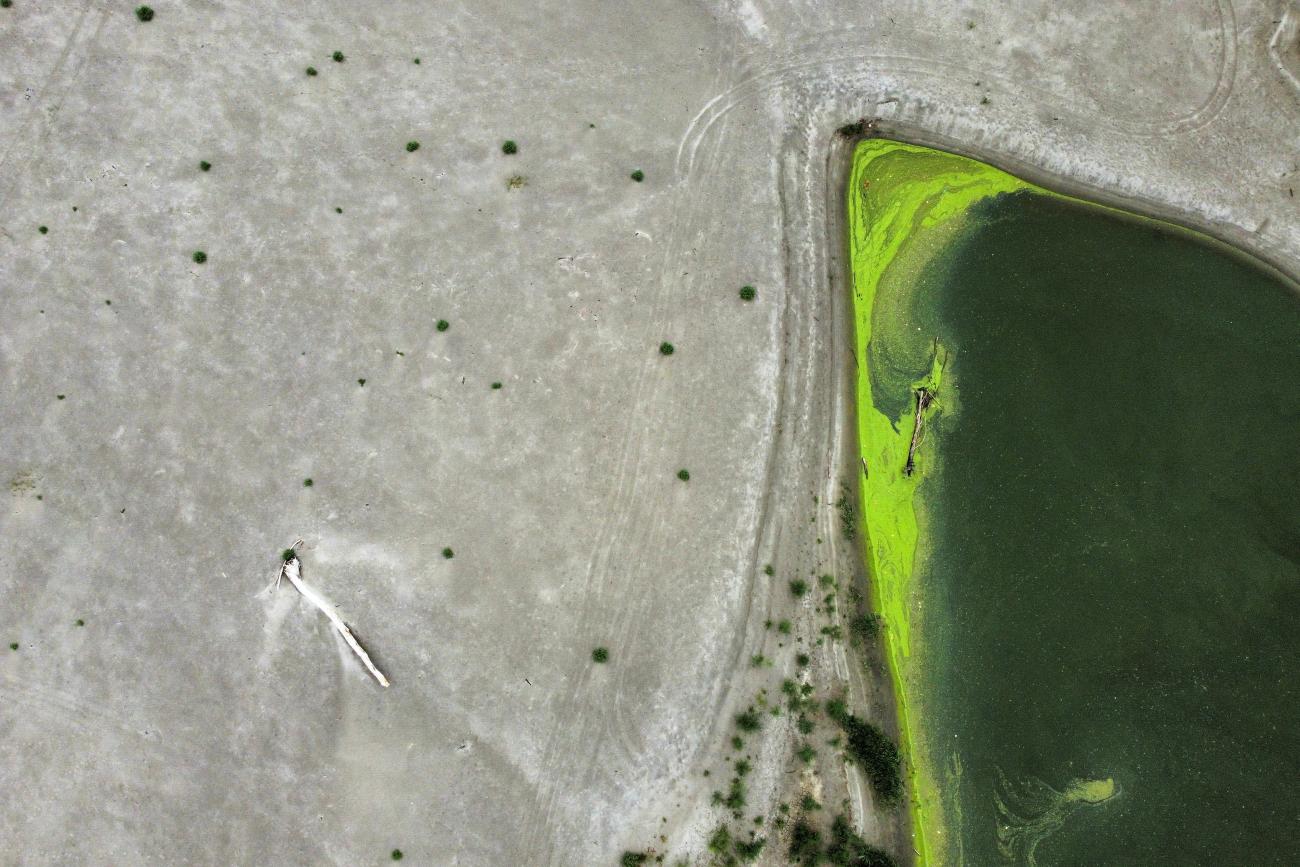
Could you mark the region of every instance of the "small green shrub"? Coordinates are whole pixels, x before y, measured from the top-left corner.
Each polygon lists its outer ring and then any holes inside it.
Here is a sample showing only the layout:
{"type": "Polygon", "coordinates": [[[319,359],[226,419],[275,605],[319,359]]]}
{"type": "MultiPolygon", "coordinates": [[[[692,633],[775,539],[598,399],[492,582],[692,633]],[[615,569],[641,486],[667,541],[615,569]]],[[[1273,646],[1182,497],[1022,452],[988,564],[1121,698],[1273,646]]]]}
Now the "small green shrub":
{"type": "Polygon", "coordinates": [[[796,663],[799,668],[806,668],[810,663],[810,655],[803,653],[799,653],[796,657],[796,663]]]}
{"type": "Polygon", "coordinates": [[[802,798],[800,808],[806,812],[810,812],[820,810],[821,806],[811,794],[805,794],[802,798]]]}
{"type": "Polygon", "coordinates": [[[516,142],[512,140],[506,140],[502,145],[502,152],[507,155],[513,155],[517,153],[518,148],[516,142]]]}
{"type": "Polygon", "coordinates": [[[880,619],[877,615],[866,613],[860,613],[851,618],[849,626],[852,635],[862,643],[869,644],[875,641],[880,632],[880,619]]]}
{"type": "Polygon", "coordinates": [[[199,161],[199,167],[201,171],[206,172],[210,171],[212,164],[207,161],[199,161]]]}
{"type": "Polygon", "coordinates": [[[789,858],[793,863],[801,865],[814,865],[820,857],[821,843],[821,833],[804,819],[800,818],[792,825],[789,848],[789,858]]]}
{"type": "Polygon", "coordinates": [[[502,387],[502,383],[498,381],[491,384],[491,389],[496,390],[500,390],[502,387]]]}
{"type": "Polygon", "coordinates": [[[41,234],[47,234],[49,230],[47,226],[43,225],[38,227],[38,232],[41,234]]]}
{"type": "Polygon", "coordinates": [[[799,732],[805,735],[810,734],[815,730],[815,725],[811,719],[801,713],[796,722],[796,726],[799,732]]]}
{"type": "Polygon", "coordinates": [[[848,738],[847,751],[852,758],[862,769],[878,801],[882,806],[891,807],[899,804],[903,793],[900,752],[897,745],[876,726],[849,713],[840,706],[832,710],[828,702],[828,712],[839,724],[848,738]]]}
{"type": "Polygon", "coordinates": [[[411,140],[413,141],[408,141],[405,147],[407,152],[413,152],[417,151],[420,147],[420,143],[417,141],[411,140]]]}
{"type": "Polygon", "coordinates": [[[84,627],[85,623],[84,619],[78,619],[74,622],[77,627],[84,627]]]}
{"type": "Polygon", "coordinates": [[[810,744],[804,743],[795,753],[804,763],[809,764],[815,759],[817,752],[810,744]]]}
{"type": "Polygon", "coordinates": [[[193,261],[197,264],[204,264],[207,260],[207,254],[203,251],[195,251],[192,256],[193,261]]]}
{"type": "Polygon", "coordinates": [[[312,478],[305,478],[303,481],[303,487],[312,487],[314,483],[312,478]]]}
{"type": "Polygon", "coordinates": [[[357,381],[360,387],[364,387],[365,384],[367,380],[364,378],[359,378],[357,381]]]}
{"type": "Polygon", "coordinates": [[[0,8],[10,8],[12,5],[12,0],[0,0],[0,8]]]}
{"type": "Polygon", "coordinates": [[[281,553],[282,561],[288,562],[296,558],[296,551],[292,548],[286,548],[281,553]]]}
{"type": "Polygon", "coordinates": [[[649,856],[645,853],[641,852],[624,851],[620,859],[620,867],[637,867],[647,862],[649,856]]]}
{"type": "Polygon", "coordinates": [[[744,740],[738,736],[733,736],[731,740],[731,745],[734,750],[738,751],[744,748],[744,740]]]}
{"type": "Polygon", "coordinates": [[[336,50],[332,53],[332,57],[333,61],[338,63],[342,63],[346,60],[344,53],[336,50]]]}
{"type": "Polygon", "coordinates": [[[739,297],[745,301],[753,301],[756,297],[756,290],[754,286],[746,285],[739,290],[739,297]]]}
{"type": "Polygon", "coordinates": [[[764,838],[755,837],[749,841],[736,841],[734,848],[735,854],[741,861],[748,862],[756,860],[761,854],[766,842],[764,838]]]}
{"type": "Polygon", "coordinates": [[[152,21],[154,17],[154,10],[150,7],[146,5],[142,5],[135,9],[135,14],[138,20],[146,23],[152,21]]]}
{"type": "Polygon", "coordinates": [[[318,72],[315,67],[308,66],[305,71],[306,75],[310,77],[317,76],[318,72]]]}
{"type": "Polygon", "coordinates": [[[896,867],[896,862],[887,852],[871,845],[858,836],[844,815],[838,815],[833,821],[831,829],[831,839],[824,855],[830,864],[845,867],[896,867]]]}
{"type": "Polygon", "coordinates": [[[774,567],[770,564],[766,564],[764,568],[764,574],[770,577],[774,575],[774,567]]]}
{"type": "Polygon", "coordinates": [[[690,480],[690,472],[686,469],[680,469],[676,474],[678,479],[684,482],[690,480]]]}
{"type": "Polygon", "coordinates": [[[742,759],[736,762],[734,766],[735,772],[738,776],[743,777],[747,776],[752,769],[749,761],[742,759]]]}
{"type": "Polygon", "coordinates": [[[419,57],[415,57],[412,62],[416,65],[420,65],[421,61],[419,57]]]}
{"type": "Polygon", "coordinates": [[[391,858],[395,861],[400,861],[403,857],[403,852],[399,849],[394,849],[391,853],[391,858]]]}
{"type": "Polygon", "coordinates": [[[789,635],[792,631],[792,623],[788,620],[781,620],[777,625],[778,632],[784,635],[789,635]]]}
{"type": "Polygon", "coordinates": [[[837,129],[840,136],[847,137],[851,137],[862,134],[865,128],[864,122],[859,121],[853,123],[847,124],[837,129]]]}
{"type": "Polygon", "coordinates": [[[801,598],[807,594],[809,588],[807,582],[802,579],[795,579],[789,582],[789,588],[791,593],[797,598],[801,598]]]}
{"type": "Polygon", "coordinates": [[[598,647],[592,650],[592,658],[593,662],[602,664],[607,662],[609,658],[609,652],[607,648],[603,647],[598,647]]]}
{"type": "Polygon", "coordinates": [[[739,729],[744,732],[757,732],[761,727],[761,718],[754,708],[750,707],[745,711],[739,714],[735,718],[736,724],[739,729]]]}
{"type": "Polygon", "coordinates": [[[336,214],[342,214],[344,210],[340,207],[336,207],[335,210],[336,214]]]}
{"type": "Polygon", "coordinates": [[[630,178],[634,181],[639,183],[643,181],[645,176],[643,170],[637,169],[630,174],[630,178]]]}
{"type": "Polygon", "coordinates": [[[449,329],[450,325],[448,321],[443,319],[439,319],[436,324],[436,330],[439,332],[445,332],[449,329]]]}
{"type": "Polygon", "coordinates": [[[665,356],[670,356],[675,352],[675,348],[671,342],[662,342],[659,347],[660,353],[665,356]]]}
{"type": "Polygon", "coordinates": [[[725,853],[732,846],[732,839],[728,828],[724,825],[720,825],[711,836],[707,844],[710,851],[719,854],[725,853]]]}
{"type": "Polygon", "coordinates": [[[446,559],[451,559],[454,557],[454,553],[453,549],[449,547],[445,547],[442,551],[442,556],[446,559]]]}
{"type": "Polygon", "coordinates": [[[14,642],[9,644],[11,651],[17,651],[19,648],[19,644],[16,642],[14,642]]]}

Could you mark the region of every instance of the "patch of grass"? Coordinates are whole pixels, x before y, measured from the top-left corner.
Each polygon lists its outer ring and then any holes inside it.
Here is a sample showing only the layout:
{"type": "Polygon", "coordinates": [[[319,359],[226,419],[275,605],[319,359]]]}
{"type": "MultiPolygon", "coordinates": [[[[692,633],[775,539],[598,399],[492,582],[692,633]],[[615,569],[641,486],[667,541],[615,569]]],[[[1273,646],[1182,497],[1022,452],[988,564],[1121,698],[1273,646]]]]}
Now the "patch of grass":
{"type": "Polygon", "coordinates": [[[607,648],[603,647],[598,647],[592,650],[592,658],[593,662],[603,664],[608,662],[609,658],[609,652],[607,648]]]}
{"type": "Polygon", "coordinates": [[[281,553],[282,561],[289,562],[297,556],[295,550],[292,548],[286,548],[281,553]]]}
{"type": "Polygon", "coordinates": [[[391,853],[391,859],[395,861],[400,861],[404,857],[402,851],[399,849],[393,849],[391,853]]]}
{"type": "Polygon", "coordinates": [[[839,513],[842,532],[846,540],[855,540],[858,527],[855,508],[851,500],[842,493],[835,505],[839,513]]]}
{"type": "Polygon", "coordinates": [[[336,214],[342,214],[344,210],[340,207],[336,207],[335,210],[336,214]]]}
{"type": "Polygon", "coordinates": [[[860,613],[851,618],[849,625],[852,636],[864,644],[869,644],[875,641],[879,634],[880,628],[880,619],[877,615],[868,613],[860,613]]]}
{"type": "Polygon", "coordinates": [[[637,867],[647,862],[649,857],[646,853],[642,852],[625,851],[620,858],[620,867],[637,867]]]}
{"type": "Polygon", "coordinates": [[[364,387],[365,384],[367,380],[364,378],[359,378],[357,381],[360,387],[364,387]]]}
{"type": "Polygon", "coordinates": [[[639,183],[643,181],[645,176],[643,170],[637,169],[630,174],[630,178],[634,181],[639,183]]]}
{"type": "Polygon", "coordinates": [[[805,715],[801,714],[797,719],[796,726],[799,732],[805,735],[810,734],[815,730],[815,725],[811,719],[805,715]]]}
{"type": "Polygon", "coordinates": [[[791,862],[800,865],[814,865],[819,860],[821,852],[821,833],[803,818],[799,818],[792,826],[788,853],[791,862]]]}
{"type": "Polygon", "coordinates": [[[516,142],[512,140],[505,140],[502,145],[502,152],[507,155],[513,155],[517,153],[518,147],[516,142]]]}
{"type": "Polygon", "coordinates": [[[415,57],[412,62],[416,65],[420,65],[421,61],[419,57],[415,57]]]}
{"type": "Polygon", "coordinates": [[[836,583],[834,576],[827,574],[825,574],[819,577],[819,584],[824,588],[834,587],[836,583]]]}
{"type": "Polygon", "coordinates": [[[207,255],[204,251],[201,250],[193,252],[192,259],[196,264],[204,264],[207,260],[207,255]]]}
{"type": "Polygon", "coordinates": [[[155,14],[153,9],[146,5],[138,6],[134,11],[138,21],[146,23],[152,21],[155,14]]]}
{"type": "Polygon", "coordinates": [[[764,574],[770,577],[774,575],[774,567],[770,564],[766,564],[764,568],[764,574]]]}
{"type": "Polygon", "coordinates": [[[675,348],[672,343],[664,341],[660,344],[659,349],[661,355],[670,356],[675,353],[675,348]]]}
{"type": "Polygon", "coordinates": [[[314,483],[312,478],[305,478],[303,481],[303,487],[312,487],[314,483]]]}
{"type": "Polygon", "coordinates": [[[750,862],[756,860],[761,854],[766,842],[765,838],[756,837],[748,841],[736,841],[734,848],[736,856],[745,862],[750,862]]]}
{"type": "Polygon", "coordinates": [[[731,848],[732,840],[730,832],[725,825],[720,825],[710,837],[707,845],[709,850],[717,854],[722,854],[726,852],[731,848]]]}
{"type": "Polygon", "coordinates": [[[794,579],[789,582],[789,588],[791,593],[797,598],[803,598],[807,593],[809,588],[807,582],[802,579],[794,579]]]}
{"type": "Polygon", "coordinates": [[[896,867],[896,862],[887,852],[869,844],[856,834],[849,822],[843,815],[838,815],[832,823],[830,841],[825,854],[826,860],[831,864],[846,867],[896,867]]]}
{"type": "Polygon", "coordinates": [[[821,809],[821,804],[817,802],[813,796],[809,794],[804,794],[799,807],[806,812],[816,811],[821,809]]]}
{"type": "Polygon", "coordinates": [[[827,713],[840,725],[848,739],[847,750],[850,756],[862,769],[879,803],[888,807],[896,806],[901,800],[903,792],[900,754],[897,745],[876,726],[851,714],[841,702],[827,702],[827,713]]]}
{"type": "Polygon", "coordinates": [[[768,661],[766,657],[760,653],[751,657],[751,667],[759,668],[767,665],[768,661]]]}
{"type": "Polygon", "coordinates": [[[62,394],[61,394],[57,394],[56,399],[61,401],[66,399],[66,395],[62,394]]]}
{"type": "Polygon", "coordinates": [[[842,126],[838,129],[838,134],[844,137],[851,137],[861,135],[866,127],[862,120],[842,126]]]}
{"type": "Polygon", "coordinates": [[[491,390],[500,390],[502,387],[502,383],[498,381],[491,384],[491,390]]]}
{"type": "Polygon", "coordinates": [[[306,68],[305,72],[307,76],[312,77],[316,76],[319,72],[313,67],[310,66],[306,68]]]}
{"type": "Polygon", "coordinates": [[[510,190],[515,190],[520,189],[527,185],[528,180],[526,176],[520,175],[513,175],[507,179],[507,188],[510,190]]]}
{"type": "Polygon", "coordinates": [[[746,790],[743,782],[738,776],[731,780],[728,792],[723,802],[726,807],[734,812],[738,812],[746,806],[746,790]]]}
{"type": "Polygon", "coordinates": [[[417,151],[420,147],[420,142],[413,140],[407,142],[405,146],[407,152],[413,152],[417,151]]]}
{"type": "Polygon", "coordinates": [[[817,754],[816,750],[809,744],[805,743],[795,753],[805,764],[811,764],[817,754]]]}
{"type": "Polygon", "coordinates": [[[11,651],[17,651],[19,648],[19,644],[16,642],[14,642],[9,644],[11,651]]]}
{"type": "Polygon", "coordinates": [[[200,161],[199,166],[200,170],[204,172],[208,172],[212,168],[212,164],[207,161],[200,161]]]}
{"type": "Polygon", "coordinates": [[[810,663],[810,655],[803,653],[799,653],[796,657],[796,663],[798,667],[803,668],[807,667],[810,663]]]}
{"type": "Polygon", "coordinates": [[[753,301],[756,297],[756,290],[754,286],[746,285],[739,290],[739,297],[745,301],[753,301]]]}
{"type": "Polygon", "coordinates": [[[336,50],[331,55],[333,61],[337,63],[343,63],[346,59],[344,52],[336,50]]]}
{"type": "Polygon", "coordinates": [[[676,475],[679,480],[685,482],[690,480],[690,472],[686,469],[680,469],[676,475]]]}
{"type": "Polygon", "coordinates": [[[445,547],[442,551],[442,556],[446,559],[451,559],[454,557],[454,553],[453,549],[449,547],[445,547]]]}
{"type": "Polygon", "coordinates": [[[47,226],[43,225],[38,227],[38,232],[41,234],[47,234],[49,230],[47,226]]]}
{"type": "Polygon", "coordinates": [[[761,718],[755,709],[752,706],[745,711],[739,714],[734,718],[738,729],[742,731],[751,733],[760,730],[761,726],[761,718]]]}
{"type": "Polygon", "coordinates": [[[740,736],[733,736],[731,740],[731,747],[736,751],[743,749],[745,742],[740,736]]]}
{"type": "Polygon", "coordinates": [[[78,618],[75,622],[76,627],[84,627],[85,623],[84,619],[78,618]]]}
{"type": "Polygon", "coordinates": [[[781,620],[777,625],[778,632],[784,635],[789,635],[792,631],[792,623],[788,620],[781,620]]]}
{"type": "Polygon", "coordinates": [[[450,325],[449,321],[442,319],[438,319],[436,325],[436,330],[439,332],[445,332],[449,329],[450,325]]]}

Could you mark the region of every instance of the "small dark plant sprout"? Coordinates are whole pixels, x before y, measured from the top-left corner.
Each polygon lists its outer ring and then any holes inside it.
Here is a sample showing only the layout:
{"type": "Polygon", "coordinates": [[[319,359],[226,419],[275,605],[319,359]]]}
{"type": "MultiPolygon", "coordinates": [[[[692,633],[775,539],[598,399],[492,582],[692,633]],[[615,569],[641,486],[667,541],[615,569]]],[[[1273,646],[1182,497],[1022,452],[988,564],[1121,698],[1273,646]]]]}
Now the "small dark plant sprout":
{"type": "Polygon", "coordinates": [[[643,170],[637,169],[630,174],[630,178],[634,181],[639,183],[643,181],[645,176],[643,170]]]}
{"type": "Polygon", "coordinates": [[[148,22],[153,20],[155,14],[153,9],[145,4],[135,9],[135,15],[140,22],[148,22]]]}
{"type": "Polygon", "coordinates": [[[400,861],[403,857],[403,852],[399,849],[393,849],[391,853],[391,858],[395,861],[400,861]]]}
{"type": "Polygon", "coordinates": [[[342,214],[344,210],[340,207],[336,207],[335,210],[336,214],[342,214]]]}
{"type": "Polygon", "coordinates": [[[307,76],[312,77],[318,74],[316,68],[308,66],[305,71],[307,76]]]}
{"type": "Polygon", "coordinates": [[[592,658],[593,662],[604,664],[609,660],[609,652],[607,648],[603,647],[598,647],[592,650],[592,658]]]}
{"type": "Polygon", "coordinates": [[[10,8],[12,5],[12,0],[0,0],[0,8],[10,8]]]}
{"type": "Polygon", "coordinates": [[[809,654],[801,653],[796,656],[796,663],[798,667],[803,668],[808,666],[811,660],[809,654]]]}
{"type": "Polygon", "coordinates": [[[851,137],[863,134],[866,125],[861,121],[857,121],[843,126],[838,129],[838,133],[844,137],[851,137]]]}
{"type": "Polygon", "coordinates": [[[451,559],[454,557],[454,553],[453,549],[449,547],[445,547],[442,551],[442,556],[446,559],[451,559]]]}
{"type": "Polygon", "coordinates": [[[286,548],[281,553],[282,561],[288,562],[296,558],[296,551],[292,548],[286,548]]]}
{"type": "Polygon", "coordinates": [[[207,260],[207,254],[203,251],[195,251],[192,256],[193,261],[197,264],[204,264],[207,260]]]}
{"type": "Polygon", "coordinates": [[[796,725],[800,733],[806,735],[811,733],[814,729],[815,725],[810,718],[802,714],[797,718],[796,725]]]}
{"type": "Polygon", "coordinates": [[[754,286],[746,285],[739,290],[739,297],[745,301],[753,301],[756,297],[756,290],[754,286]]]}
{"type": "Polygon", "coordinates": [[[314,483],[312,478],[305,478],[303,481],[303,487],[312,487],[314,483]]]}
{"type": "Polygon", "coordinates": [[[494,390],[499,390],[503,387],[501,382],[493,382],[490,387],[494,390]]]}
{"type": "Polygon", "coordinates": [[[803,811],[808,812],[816,811],[821,809],[821,804],[817,802],[813,796],[809,794],[805,794],[802,798],[800,805],[800,807],[803,811]]]}
{"type": "Polygon", "coordinates": [[[801,747],[795,754],[805,763],[811,763],[817,754],[815,749],[809,744],[805,743],[801,747]]]}
{"type": "Polygon", "coordinates": [[[407,152],[413,152],[417,151],[420,147],[420,142],[413,140],[407,142],[406,147],[407,152]]]}
{"type": "Polygon", "coordinates": [[[738,736],[733,736],[731,742],[732,749],[738,751],[744,748],[744,740],[738,736]]]}
{"type": "Polygon", "coordinates": [[[765,656],[761,654],[758,654],[751,657],[751,666],[757,668],[764,667],[768,661],[765,656]]]}
{"type": "Polygon", "coordinates": [[[334,62],[341,63],[345,61],[345,56],[343,52],[337,50],[332,53],[332,58],[334,62]]]}
{"type": "Polygon", "coordinates": [[[364,378],[359,378],[357,381],[360,387],[364,387],[365,384],[367,380],[364,378]]]}
{"type": "Polygon", "coordinates": [[[764,568],[764,574],[770,577],[774,575],[774,567],[770,564],[766,564],[764,568]]]}
{"type": "Polygon", "coordinates": [[[19,648],[19,644],[16,642],[14,642],[9,645],[11,650],[16,652],[19,648]]]}
{"type": "Polygon", "coordinates": [[[439,332],[444,332],[448,330],[450,326],[450,324],[447,320],[439,319],[436,324],[436,330],[439,332]]]}
{"type": "Polygon", "coordinates": [[[659,349],[660,353],[665,356],[670,356],[675,352],[675,348],[671,342],[661,342],[659,349]]]}
{"type": "Polygon", "coordinates": [[[788,620],[781,620],[776,627],[781,634],[789,635],[792,630],[792,623],[788,620]]]}
{"type": "Polygon", "coordinates": [[[502,145],[502,152],[507,155],[512,155],[517,153],[518,148],[516,142],[512,140],[506,140],[502,145]]]}
{"type": "Polygon", "coordinates": [[[639,852],[625,851],[620,858],[620,867],[637,867],[647,862],[649,856],[645,853],[639,852]]]}
{"type": "Polygon", "coordinates": [[[200,161],[199,166],[200,170],[206,172],[210,170],[212,166],[211,162],[205,161],[200,161]]]}
{"type": "Polygon", "coordinates": [[[412,62],[416,65],[420,65],[421,61],[419,57],[415,57],[412,62]]]}
{"type": "Polygon", "coordinates": [[[711,836],[707,845],[710,851],[719,854],[723,854],[730,848],[732,841],[730,833],[725,825],[720,825],[711,836]]]}
{"type": "Polygon", "coordinates": [[[84,627],[85,623],[84,619],[79,618],[75,621],[75,625],[79,627],[84,627]]]}
{"type": "Polygon", "coordinates": [[[681,469],[676,474],[678,479],[684,482],[690,480],[690,472],[686,469],[681,469]]]}
{"type": "Polygon", "coordinates": [[[789,588],[791,593],[797,598],[802,598],[808,591],[808,585],[806,581],[802,579],[795,579],[789,582],[789,588]]]}

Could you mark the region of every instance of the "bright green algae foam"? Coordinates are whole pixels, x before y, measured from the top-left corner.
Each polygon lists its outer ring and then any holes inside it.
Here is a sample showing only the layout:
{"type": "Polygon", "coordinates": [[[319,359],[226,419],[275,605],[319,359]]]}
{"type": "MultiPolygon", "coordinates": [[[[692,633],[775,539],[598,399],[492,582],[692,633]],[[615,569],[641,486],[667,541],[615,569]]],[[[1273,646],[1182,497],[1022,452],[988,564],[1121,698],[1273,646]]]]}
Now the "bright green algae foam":
{"type": "Polygon", "coordinates": [[[1283,864],[1300,849],[1300,799],[1287,772],[1300,766],[1300,647],[1293,615],[1300,610],[1300,450],[1300,307],[1294,286],[1216,243],[1182,229],[1057,195],[963,157],[891,141],[868,140],[857,147],[847,194],[855,310],[859,436],[867,471],[861,485],[874,601],[883,618],[907,754],[917,847],[922,864],[1283,864]],[[936,393],[912,476],[903,474],[920,386],[936,393]]]}

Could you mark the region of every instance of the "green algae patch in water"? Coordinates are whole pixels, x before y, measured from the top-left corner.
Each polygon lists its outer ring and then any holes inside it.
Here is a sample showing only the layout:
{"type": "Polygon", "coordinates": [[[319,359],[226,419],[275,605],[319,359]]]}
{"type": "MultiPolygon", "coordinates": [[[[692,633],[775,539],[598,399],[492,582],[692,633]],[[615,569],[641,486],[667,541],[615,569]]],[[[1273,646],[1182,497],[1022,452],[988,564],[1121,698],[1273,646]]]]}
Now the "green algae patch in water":
{"type": "Polygon", "coordinates": [[[1300,846],[1300,802],[1293,775],[1300,762],[1300,496],[1300,297],[1292,283],[1223,245],[1181,228],[1055,194],[967,158],[886,140],[867,140],[856,151],[847,196],[856,334],[857,394],[866,554],[898,698],[919,864],[1291,864],[1300,846]],[[932,396],[911,475],[906,472],[919,388],[932,396]]]}

